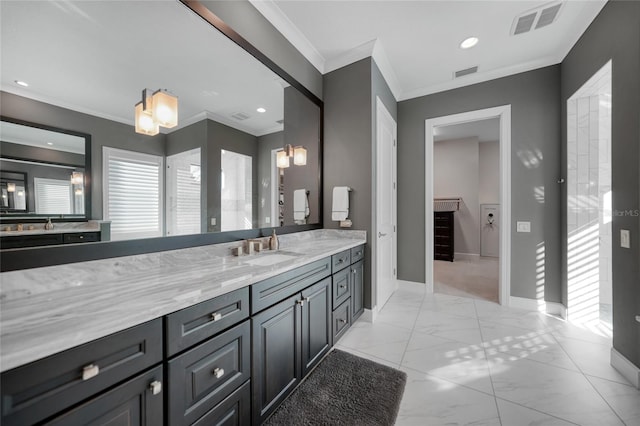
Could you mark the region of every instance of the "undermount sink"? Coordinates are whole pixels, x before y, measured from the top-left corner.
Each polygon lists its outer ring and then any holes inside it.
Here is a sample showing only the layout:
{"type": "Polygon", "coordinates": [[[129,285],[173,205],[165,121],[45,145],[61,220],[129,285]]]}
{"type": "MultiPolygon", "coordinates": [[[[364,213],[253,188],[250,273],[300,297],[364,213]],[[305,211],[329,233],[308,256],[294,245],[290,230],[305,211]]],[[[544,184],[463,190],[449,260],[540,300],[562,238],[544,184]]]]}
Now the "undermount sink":
{"type": "Polygon", "coordinates": [[[243,262],[251,265],[260,266],[270,266],[279,263],[286,262],[292,260],[296,258],[296,256],[277,253],[273,254],[259,254],[252,258],[245,260],[243,258],[243,262]]]}

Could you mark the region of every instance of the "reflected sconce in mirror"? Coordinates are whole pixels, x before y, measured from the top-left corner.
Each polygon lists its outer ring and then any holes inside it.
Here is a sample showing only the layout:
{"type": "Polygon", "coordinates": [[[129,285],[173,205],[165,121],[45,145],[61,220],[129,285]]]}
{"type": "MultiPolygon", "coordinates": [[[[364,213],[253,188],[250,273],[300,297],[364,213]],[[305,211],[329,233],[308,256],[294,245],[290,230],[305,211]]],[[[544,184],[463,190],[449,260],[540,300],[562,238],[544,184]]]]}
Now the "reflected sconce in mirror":
{"type": "Polygon", "coordinates": [[[71,175],[71,183],[74,185],[81,185],[84,183],[83,174],[83,173],[74,171],[71,175]]]}
{"type": "Polygon", "coordinates": [[[7,192],[15,192],[16,188],[16,187],[15,183],[7,183],[7,192]]]}
{"type": "Polygon", "coordinates": [[[172,128],[178,125],[178,99],[165,90],[158,90],[151,95],[150,89],[144,89],[142,92],[142,101],[135,105],[135,132],[152,136],[159,134],[159,127],[172,128]]]}
{"type": "Polygon", "coordinates": [[[282,151],[277,151],[277,168],[288,168],[290,165],[290,158],[293,157],[294,165],[306,165],[307,157],[307,151],[304,147],[300,146],[293,147],[291,144],[286,144],[282,151]]]}

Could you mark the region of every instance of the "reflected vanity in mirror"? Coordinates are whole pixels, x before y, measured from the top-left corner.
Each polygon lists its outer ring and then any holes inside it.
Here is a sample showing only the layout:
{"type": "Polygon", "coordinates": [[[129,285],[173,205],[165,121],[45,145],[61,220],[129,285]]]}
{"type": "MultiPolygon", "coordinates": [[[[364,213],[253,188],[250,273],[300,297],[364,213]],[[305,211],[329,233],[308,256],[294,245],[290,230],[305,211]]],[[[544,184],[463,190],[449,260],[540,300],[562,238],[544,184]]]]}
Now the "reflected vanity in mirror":
{"type": "MultiPolygon", "coordinates": [[[[2,139],[2,194],[7,193],[7,204],[3,199],[1,220],[5,223],[34,215],[50,215],[108,221],[111,225],[111,241],[208,233],[233,232],[275,227],[321,227],[321,130],[322,102],[253,48],[252,55],[231,40],[233,29],[223,33],[190,9],[195,2],[134,2],[34,1],[36,2],[1,2],[1,106],[3,113],[3,133],[18,121],[30,122],[28,128],[44,131],[57,127],[84,140],[85,162],[80,160],[83,153],[49,146],[36,146],[2,139]],[[178,98],[178,125],[151,136],[134,131],[134,106],[141,101],[141,91],[147,87],[165,90],[178,98]],[[39,197],[48,180],[59,183],[58,192],[68,192],[69,199],[60,202],[55,213],[39,197]],[[21,179],[4,171],[25,173],[24,203],[5,187],[21,179]],[[56,176],[37,176],[33,168],[58,163],[56,176]],[[278,153],[289,152],[298,148],[298,158],[290,157],[288,167],[278,167],[278,153]],[[85,185],[73,184],[81,172],[85,185]],[[20,149],[22,154],[11,154],[5,147],[20,149]],[[162,31],[149,31],[163,21],[162,31]],[[60,161],[42,160],[58,156],[60,161]]],[[[247,43],[235,34],[235,42],[247,43]]]]}

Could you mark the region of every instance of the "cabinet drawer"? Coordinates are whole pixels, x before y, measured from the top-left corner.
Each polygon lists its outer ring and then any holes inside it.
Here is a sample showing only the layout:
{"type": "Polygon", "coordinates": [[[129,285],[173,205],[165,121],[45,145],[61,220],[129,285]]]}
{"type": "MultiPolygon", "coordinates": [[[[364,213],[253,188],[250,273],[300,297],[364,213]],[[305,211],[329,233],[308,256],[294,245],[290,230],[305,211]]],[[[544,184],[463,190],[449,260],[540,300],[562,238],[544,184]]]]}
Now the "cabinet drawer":
{"type": "Polygon", "coordinates": [[[168,416],[170,425],[189,425],[204,415],[250,378],[250,320],[243,323],[219,335],[168,362],[169,397],[168,416]]]}
{"type": "Polygon", "coordinates": [[[163,422],[163,378],[162,367],[159,366],[93,399],[45,424],[53,426],[84,425],[103,425],[152,426],[161,426],[163,422]],[[157,386],[155,392],[152,389],[152,383],[157,386]]]}
{"type": "Polygon", "coordinates": [[[350,255],[350,250],[346,250],[342,252],[332,256],[332,273],[336,273],[336,272],[345,268],[351,264],[350,255]]]}
{"type": "Polygon", "coordinates": [[[84,233],[68,233],[63,235],[64,243],[72,243],[93,242],[100,241],[100,232],[86,232],[84,233]]]}
{"type": "Polygon", "coordinates": [[[350,299],[347,299],[344,303],[334,310],[332,315],[333,325],[333,343],[335,344],[342,336],[350,326],[351,318],[351,306],[350,299]]]}
{"type": "Polygon", "coordinates": [[[251,313],[256,313],[268,307],[273,305],[315,283],[330,275],[331,271],[331,258],[326,258],[297,268],[279,275],[257,283],[251,286],[251,313]]]}
{"type": "Polygon", "coordinates": [[[193,426],[236,426],[249,425],[251,421],[251,402],[250,381],[243,385],[222,401],[214,408],[193,424],[193,426]]]}
{"type": "Polygon", "coordinates": [[[364,258],[365,249],[365,245],[360,245],[362,246],[355,247],[351,249],[350,256],[350,261],[352,264],[364,258]]]}
{"type": "Polygon", "coordinates": [[[332,292],[333,308],[335,309],[345,301],[349,297],[351,292],[350,288],[351,286],[350,269],[344,269],[340,271],[333,275],[332,292]]]}
{"type": "Polygon", "coordinates": [[[161,361],[162,357],[162,319],[158,319],[71,349],[2,374],[2,422],[3,426],[33,424],[59,412],[161,361]]]}
{"type": "Polygon", "coordinates": [[[0,248],[5,249],[16,248],[31,247],[62,244],[63,242],[62,234],[43,234],[41,235],[15,236],[8,236],[0,238],[0,248]]]}
{"type": "Polygon", "coordinates": [[[171,356],[215,335],[249,317],[249,291],[247,287],[229,293],[173,313],[166,316],[166,334],[167,356],[171,356]]]}

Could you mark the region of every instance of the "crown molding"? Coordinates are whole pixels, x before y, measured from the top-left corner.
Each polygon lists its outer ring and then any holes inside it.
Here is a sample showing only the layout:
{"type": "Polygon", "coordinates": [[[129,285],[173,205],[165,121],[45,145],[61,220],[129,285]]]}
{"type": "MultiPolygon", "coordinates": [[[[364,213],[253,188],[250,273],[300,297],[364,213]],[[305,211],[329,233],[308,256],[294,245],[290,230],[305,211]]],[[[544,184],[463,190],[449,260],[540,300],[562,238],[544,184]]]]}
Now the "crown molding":
{"type": "Polygon", "coordinates": [[[321,74],[325,74],[325,59],[299,29],[277,5],[273,0],[247,0],[286,38],[321,74]]]}

